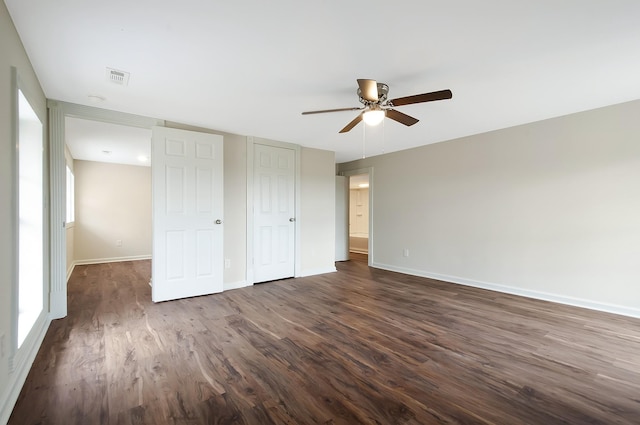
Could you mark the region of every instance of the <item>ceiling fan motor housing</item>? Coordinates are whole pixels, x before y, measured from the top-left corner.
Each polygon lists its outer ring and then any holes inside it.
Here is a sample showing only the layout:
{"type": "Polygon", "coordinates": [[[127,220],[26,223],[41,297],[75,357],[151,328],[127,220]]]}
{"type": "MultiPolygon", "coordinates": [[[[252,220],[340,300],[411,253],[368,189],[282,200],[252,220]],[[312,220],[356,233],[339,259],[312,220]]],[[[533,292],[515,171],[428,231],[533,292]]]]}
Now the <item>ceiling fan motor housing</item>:
{"type": "Polygon", "coordinates": [[[386,101],[389,89],[388,85],[384,83],[379,83],[378,81],[377,86],[378,96],[378,100],[375,102],[370,101],[362,97],[362,93],[360,88],[357,89],[357,93],[359,97],[359,101],[366,106],[377,104],[379,105],[386,101]]]}

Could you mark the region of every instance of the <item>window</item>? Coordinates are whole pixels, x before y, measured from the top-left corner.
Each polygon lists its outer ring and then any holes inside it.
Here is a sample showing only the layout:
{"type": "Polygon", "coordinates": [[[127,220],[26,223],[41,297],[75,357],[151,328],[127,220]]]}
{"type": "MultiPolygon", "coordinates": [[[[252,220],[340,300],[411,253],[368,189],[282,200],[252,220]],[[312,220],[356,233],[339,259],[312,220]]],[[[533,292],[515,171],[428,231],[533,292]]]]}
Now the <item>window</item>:
{"type": "Polygon", "coordinates": [[[74,189],[75,185],[74,176],[73,172],[67,164],[66,169],[66,225],[69,226],[73,224],[75,220],[75,194],[74,189]]]}
{"type": "Polygon", "coordinates": [[[44,290],[44,208],[43,125],[21,90],[18,88],[18,135],[17,139],[18,217],[18,320],[17,347],[20,347],[33,327],[43,310],[44,290]]]}

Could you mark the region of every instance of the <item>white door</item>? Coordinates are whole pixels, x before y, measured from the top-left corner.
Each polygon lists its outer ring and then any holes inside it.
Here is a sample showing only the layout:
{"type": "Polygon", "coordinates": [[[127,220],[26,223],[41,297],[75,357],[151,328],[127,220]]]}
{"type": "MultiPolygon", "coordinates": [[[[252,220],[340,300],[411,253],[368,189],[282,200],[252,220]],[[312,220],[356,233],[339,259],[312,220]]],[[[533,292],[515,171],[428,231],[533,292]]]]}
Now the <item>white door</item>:
{"type": "Polygon", "coordinates": [[[290,277],[294,276],[295,264],[295,151],[291,149],[255,144],[254,149],[254,282],[262,282],[290,277]]]}
{"type": "Polygon", "coordinates": [[[154,127],[152,141],[153,250],[152,255],[152,300],[156,302],[215,293],[223,291],[223,136],[193,132],[162,127],[154,127]]]}

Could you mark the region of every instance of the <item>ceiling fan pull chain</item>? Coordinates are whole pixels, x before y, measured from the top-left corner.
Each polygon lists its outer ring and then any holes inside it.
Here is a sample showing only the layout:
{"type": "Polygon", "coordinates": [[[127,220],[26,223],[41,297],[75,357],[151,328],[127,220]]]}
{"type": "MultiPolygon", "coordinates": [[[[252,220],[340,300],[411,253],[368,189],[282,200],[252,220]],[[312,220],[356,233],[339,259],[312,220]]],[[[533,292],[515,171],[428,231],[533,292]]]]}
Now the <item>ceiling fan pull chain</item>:
{"type": "Polygon", "coordinates": [[[363,130],[363,140],[362,149],[363,147],[362,155],[362,159],[365,159],[366,157],[366,125],[364,125],[362,126],[363,130]]]}
{"type": "Polygon", "coordinates": [[[382,154],[386,153],[385,152],[385,120],[383,120],[382,125],[382,154]]]}

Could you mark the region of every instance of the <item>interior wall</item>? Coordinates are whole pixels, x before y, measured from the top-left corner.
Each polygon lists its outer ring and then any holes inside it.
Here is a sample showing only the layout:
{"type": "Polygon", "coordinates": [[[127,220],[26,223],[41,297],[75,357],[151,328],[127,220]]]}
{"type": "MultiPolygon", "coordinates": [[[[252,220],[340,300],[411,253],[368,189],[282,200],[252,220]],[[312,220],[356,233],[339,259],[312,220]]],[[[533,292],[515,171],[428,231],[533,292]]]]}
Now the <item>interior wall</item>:
{"type": "MultiPolygon", "coordinates": [[[[14,216],[16,206],[12,195],[16,182],[13,174],[14,164],[14,143],[12,134],[13,118],[12,104],[13,106],[11,67],[16,67],[24,88],[29,98],[31,105],[39,116],[46,120],[46,100],[39,83],[6,8],[4,2],[0,2],[0,64],[0,232],[3,236],[0,240],[0,339],[4,347],[0,354],[0,423],[4,423],[8,418],[19,390],[25,377],[22,370],[10,370],[10,358],[13,354],[13,343],[15,319],[14,303],[14,294],[15,250],[12,235],[17,226],[14,216]]],[[[45,291],[45,305],[48,305],[48,291],[45,291]]],[[[46,121],[42,122],[46,129],[46,121]]]]}
{"type": "Polygon", "coordinates": [[[376,240],[385,242],[375,245],[373,266],[460,283],[631,315],[640,316],[640,204],[640,100],[622,104],[338,165],[340,171],[371,167],[375,169],[373,189],[375,198],[373,232],[376,240]],[[402,255],[407,248],[409,256],[402,255]]]}
{"type": "Polygon", "coordinates": [[[335,271],[335,152],[302,147],[300,161],[301,176],[300,227],[301,236],[300,240],[301,270],[301,275],[304,276],[335,271]]]}
{"type": "Polygon", "coordinates": [[[74,249],[76,263],[96,263],[132,259],[150,258],[152,249],[151,204],[151,168],[146,166],[137,166],[78,160],[74,160],[76,195],[76,212],[74,249]],[[121,240],[121,246],[116,242],[121,240]]]}

